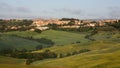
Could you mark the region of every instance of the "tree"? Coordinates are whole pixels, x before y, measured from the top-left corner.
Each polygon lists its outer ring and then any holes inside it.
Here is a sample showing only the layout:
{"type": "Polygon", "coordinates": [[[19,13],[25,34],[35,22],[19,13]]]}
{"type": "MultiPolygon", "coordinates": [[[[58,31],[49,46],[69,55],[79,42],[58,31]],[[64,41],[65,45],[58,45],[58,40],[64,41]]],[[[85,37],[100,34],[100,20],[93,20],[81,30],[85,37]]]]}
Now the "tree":
{"type": "Polygon", "coordinates": [[[77,51],[73,51],[72,54],[73,55],[78,54],[78,52],[77,51]]]}
{"type": "Polygon", "coordinates": [[[27,59],[26,62],[27,65],[29,65],[34,61],[31,59],[27,59]]]}
{"type": "Polygon", "coordinates": [[[35,56],[33,56],[34,58],[33,57],[34,61],[39,60],[43,60],[44,58],[43,53],[34,53],[33,55],[35,56]]]}
{"type": "Polygon", "coordinates": [[[45,50],[43,54],[44,58],[56,58],[57,57],[57,53],[56,55],[53,51],[52,53],[48,48],[47,50],[45,50]]]}
{"type": "Polygon", "coordinates": [[[0,54],[3,55],[11,54],[13,51],[13,49],[11,48],[4,48],[0,50],[0,54]]]}
{"type": "Polygon", "coordinates": [[[18,55],[17,53],[17,58],[27,59],[28,57],[27,53],[19,53],[18,55]]]}
{"type": "Polygon", "coordinates": [[[80,43],[80,41],[76,41],[76,43],[80,43]]]}
{"type": "Polygon", "coordinates": [[[20,51],[24,53],[25,52],[27,52],[27,49],[24,48],[20,51]]]}
{"type": "Polygon", "coordinates": [[[60,53],[58,57],[59,58],[63,58],[64,57],[62,53],[60,53]]]}
{"type": "Polygon", "coordinates": [[[52,40],[44,38],[40,38],[42,39],[36,39],[36,41],[37,41],[44,44],[49,45],[54,45],[54,42],[52,40]]]}
{"type": "Polygon", "coordinates": [[[67,53],[66,56],[70,56],[71,54],[72,53],[67,53]]]}
{"type": "Polygon", "coordinates": [[[50,24],[48,24],[49,28],[53,29],[57,29],[58,27],[58,25],[54,23],[50,24]]]}
{"type": "Polygon", "coordinates": [[[39,33],[43,32],[39,29],[35,29],[35,32],[39,33]]]}
{"type": "Polygon", "coordinates": [[[80,53],[84,53],[85,52],[92,51],[88,49],[83,49],[78,52],[80,53]]]}
{"type": "Polygon", "coordinates": [[[120,30],[120,21],[116,22],[113,22],[115,23],[109,22],[104,22],[109,26],[111,26],[115,28],[120,30]]]}
{"type": "Polygon", "coordinates": [[[36,50],[39,50],[43,48],[43,45],[38,45],[37,47],[36,45],[36,50]]]}
{"type": "Polygon", "coordinates": [[[76,24],[75,23],[74,21],[70,21],[68,24],[69,25],[71,26],[76,24]]]}
{"type": "Polygon", "coordinates": [[[75,20],[79,21],[79,19],[71,18],[63,18],[59,20],[62,21],[71,21],[75,20]]]}

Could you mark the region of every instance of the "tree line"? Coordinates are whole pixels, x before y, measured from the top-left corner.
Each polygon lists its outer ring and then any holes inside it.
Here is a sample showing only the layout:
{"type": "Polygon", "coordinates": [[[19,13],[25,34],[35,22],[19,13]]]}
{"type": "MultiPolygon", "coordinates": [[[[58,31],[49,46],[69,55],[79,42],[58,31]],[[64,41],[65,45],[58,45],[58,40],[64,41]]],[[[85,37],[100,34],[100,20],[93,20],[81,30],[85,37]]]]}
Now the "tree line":
{"type": "Polygon", "coordinates": [[[8,48],[0,51],[0,55],[11,57],[16,58],[22,59],[26,59],[26,64],[29,65],[33,62],[40,60],[42,60],[52,58],[62,58],[74,55],[87,52],[92,51],[89,49],[82,49],[78,51],[75,51],[67,53],[63,54],[65,53],[60,53],[58,54],[49,50],[50,49],[47,49],[42,52],[39,53],[35,52],[37,53],[30,51],[30,52],[25,49],[24,49],[20,51],[16,49],[13,50],[13,49],[8,48]]]}
{"type": "Polygon", "coordinates": [[[15,19],[11,20],[4,20],[0,19],[0,30],[1,32],[10,31],[20,30],[21,31],[29,30],[29,29],[33,28],[33,26],[29,26],[34,22],[31,20],[26,20],[28,19],[20,20],[13,20],[15,19]],[[13,27],[15,28],[12,28],[13,27]]]}

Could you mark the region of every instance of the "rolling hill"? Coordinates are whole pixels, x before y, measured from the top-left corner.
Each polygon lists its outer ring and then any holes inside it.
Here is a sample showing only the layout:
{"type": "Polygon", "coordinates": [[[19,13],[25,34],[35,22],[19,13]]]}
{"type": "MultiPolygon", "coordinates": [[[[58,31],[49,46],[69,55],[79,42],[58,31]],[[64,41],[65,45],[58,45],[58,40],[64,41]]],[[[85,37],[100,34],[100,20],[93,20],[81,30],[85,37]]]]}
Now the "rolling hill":
{"type": "Polygon", "coordinates": [[[38,39],[45,38],[45,39],[53,41],[55,44],[53,45],[65,45],[77,43],[79,42],[81,44],[85,44],[83,43],[89,42],[89,40],[84,38],[84,36],[87,34],[83,33],[75,33],[63,31],[49,30],[45,31],[41,32],[43,33],[39,33],[27,31],[17,31],[7,32],[3,34],[0,35],[0,46],[1,50],[3,48],[7,48],[5,47],[10,48],[14,48],[20,50],[24,49],[31,50],[35,50],[36,48],[36,46],[41,45],[44,47],[48,46],[50,44],[44,44],[38,41],[34,40],[27,39],[28,37],[32,37],[34,39],[38,39]]]}
{"type": "Polygon", "coordinates": [[[32,37],[36,39],[44,38],[52,40],[54,43],[55,41],[55,45],[63,45],[75,43],[79,41],[81,44],[84,43],[89,42],[89,40],[84,38],[86,34],[87,33],[77,33],[62,31],[53,30],[49,30],[45,31],[41,32],[43,33],[39,33],[27,31],[20,31],[22,32],[16,31],[4,33],[10,35],[15,35],[23,37],[32,37]]]}
{"type": "Polygon", "coordinates": [[[31,50],[35,50],[37,45],[40,45],[40,43],[38,42],[25,39],[17,37],[6,35],[2,35],[0,38],[0,49],[4,49],[9,48],[21,50],[24,49],[31,50]]]}
{"type": "MultiPolygon", "coordinates": [[[[120,62],[119,58],[120,59],[119,55],[120,57],[120,44],[118,43],[103,42],[99,44],[98,45],[96,41],[95,43],[89,45],[85,48],[88,48],[93,49],[91,51],[75,55],[68,57],[61,58],[57,59],[38,61],[34,62],[32,65],[40,66],[44,66],[45,65],[46,67],[50,67],[55,68],[53,67],[60,68],[119,68],[120,66],[119,64],[120,62]]],[[[67,51],[63,48],[61,48],[61,52],[63,50],[67,51]]],[[[69,47],[68,48],[69,50],[69,47]]]]}
{"type": "MultiPolygon", "coordinates": [[[[116,42],[103,41],[101,42],[96,41],[98,42],[89,43],[89,45],[87,45],[86,43],[85,48],[91,49],[91,51],[87,52],[74,55],[62,58],[50,59],[42,60],[34,62],[30,65],[25,65],[25,60],[23,59],[17,59],[6,57],[0,56],[0,67],[5,68],[33,68],[31,67],[36,68],[118,68],[120,67],[119,62],[120,64],[120,44],[116,42]]],[[[75,44],[73,45],[67,45],[67,47],[65,46],[62,47],[62,45],[59,49],[57,46],[49,48],[50,49],[53,51],[56,51],[54,52],[59,53],[59,51],[62,51],[62,53],[66,53],[67,50],[70,50],[67,52],[71,52],[73,51],[69,48],[72,46],[80,47],[80,49],[84,48],[85,47],[81,45],[81,46],[76,44],[76,46],[75,44]],[[65,48],[69,47],[68,48],[68,49],[65,48]],[[57,50],[58,49],[58,52],[57,50]]]]}
{"type": "Polygon", "coordinates": [[[118,32],[100,32],[90,37],[96,40],[95,41],[91,41],[91,40],[85,38],[85,36],[89,34],[90,33],[75,33],[62,31],[50,30],[46,30],[48,31],[44,31],[41,33],[32,32],[26,31],[21,32],[17,31],[9,32],[5,33],[5,35],[0,36],[0,48],[4,47],[11,47],[22,48],[26,48],[31,49],[35,48],[36,45],[40,45],[41,43],[36,41],[30,40],[21,37],[28,37],[32,36],[35,39],[46,38],[51,40],[55,42],[55,45],[51,47],[42,49],[42,50],[33,51],[32,53],[39,53],[44,51],[48,49],[51,51],[56,53],[57,54],[62,54],[67,55],[65,54],[71,53],[77,51],[77,52],[81,50],[86,49],[90,50],[90,51],[77,54],[72,55],[65,57],[52,59],[48,59],[36,61],[34,62],[30,65],[25,65],[25,60],[23,59],[15,59],[13,58],[0,56],[0,68],[120,68],[120,41],[119,43],[120,37],[120,33],[118,32]],[[11,35],[16,35],[20,37],[13,36],[11,35]],[[57,45],[61,45],[62,46],[57,46],[57,45]],[[2,45],[4,46],[1,46],[2,45]]]}

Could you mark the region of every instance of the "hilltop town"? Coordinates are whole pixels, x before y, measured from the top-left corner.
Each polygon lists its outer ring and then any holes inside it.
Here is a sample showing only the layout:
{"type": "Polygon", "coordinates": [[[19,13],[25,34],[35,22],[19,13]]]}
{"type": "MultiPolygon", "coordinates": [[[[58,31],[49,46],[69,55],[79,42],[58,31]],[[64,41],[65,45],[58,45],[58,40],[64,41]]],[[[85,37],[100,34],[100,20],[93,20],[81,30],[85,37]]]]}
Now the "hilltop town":
{"type": "Polygon", "coordinates": [[[78,25],[85,24],[85,26],[92,26],[93,27],[97,25],[100,26],[104,26],[106,22],[107,23],[115,23],[120,21],[120,19],[104,19],[100,20],[102,19],[98,20],[91,20],[93,19],[89,20],[82,20],[71,18],[64,18],[60,19],[47,19],[49,20],[41,19],[37,19],[33,20],[33,25],[38,26],[42,26],[50,24],[54,24],[61,25],[67,24],[72,21],[74,22],[74,25],[78,25]]]}
{"type": "Polygon", "coordinates": [[[73,18],[64,18],[60,19],[37,19],[29,20],[25,19],[23,20],[15,19],[5,20],[1,19],[0,22],[1,26],[0,24],[0,29],[5,31],[10,30],[26,30],[35,31],[36,29],[38,30],[42,30],[40,31],[50,29],[50,26],[52,26],[52,28],[57,28],[55,27],[60,28],[73,28],[88,27],[98,27],[98,26],[100,27],[105,26],[109,24],[119,23],[120,21],[120,19],[106,19],[92,20],[93,19],[89,20],[90,19],[86,20],[81,20],[73,18]]]}

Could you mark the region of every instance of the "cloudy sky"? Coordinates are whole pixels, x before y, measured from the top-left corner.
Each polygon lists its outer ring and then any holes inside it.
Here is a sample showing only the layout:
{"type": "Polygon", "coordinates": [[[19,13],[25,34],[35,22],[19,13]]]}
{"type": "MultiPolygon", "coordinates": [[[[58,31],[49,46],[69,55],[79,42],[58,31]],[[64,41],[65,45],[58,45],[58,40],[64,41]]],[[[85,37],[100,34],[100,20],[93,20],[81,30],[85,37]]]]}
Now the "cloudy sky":
{"type": "Polygon", "coordinates": [[[66,17],[71,18],[88,19],[98,19],[105,18],[103,19],[108,18],[120,18],[120,0],[0,0],[0,18],[61,18],[66,17]]]}

